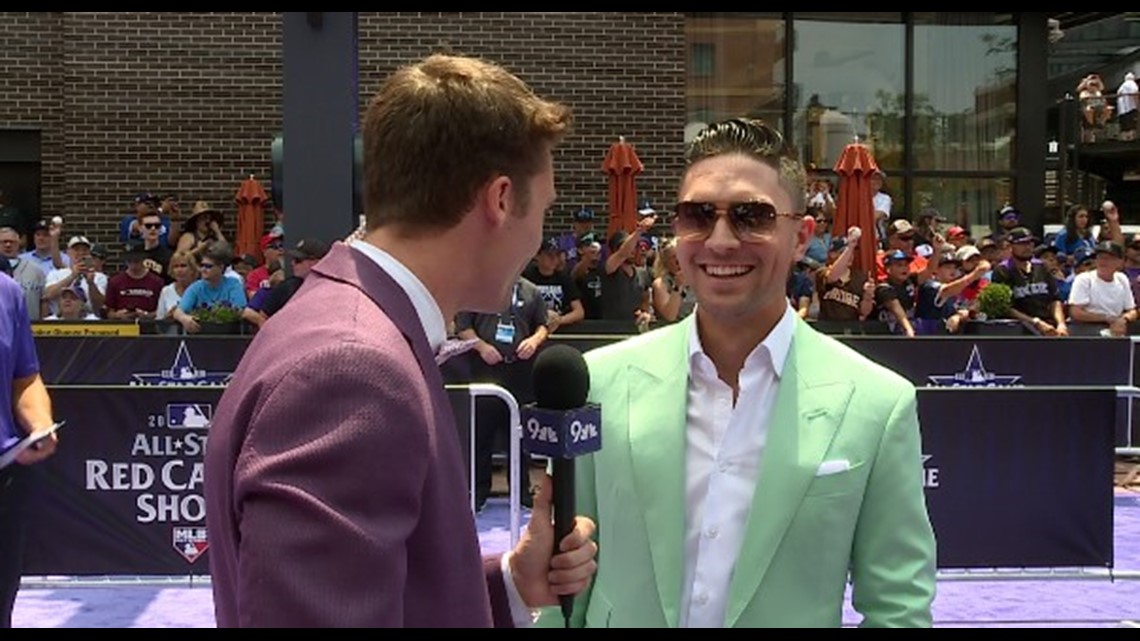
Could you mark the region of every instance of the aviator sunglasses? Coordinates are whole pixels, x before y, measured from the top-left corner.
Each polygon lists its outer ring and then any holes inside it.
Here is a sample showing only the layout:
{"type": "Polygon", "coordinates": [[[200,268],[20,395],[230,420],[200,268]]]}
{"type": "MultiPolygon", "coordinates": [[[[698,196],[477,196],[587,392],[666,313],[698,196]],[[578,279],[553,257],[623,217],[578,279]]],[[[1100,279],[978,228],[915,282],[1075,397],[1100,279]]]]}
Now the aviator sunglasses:
{"type": "Polygon", "coordinates": [[[722,213],[726,216],[737,238],[743,241],[760,241],[773,236],[779,218],[801,219],[805,214],[779,212],[773,203],[758,201],[727,203],[723,207],[714,202],[678,202],[674,209],[673,224],[675,235],[682,240],[692,241],[707,239],[711,234],[718,218],[722,213]]]}

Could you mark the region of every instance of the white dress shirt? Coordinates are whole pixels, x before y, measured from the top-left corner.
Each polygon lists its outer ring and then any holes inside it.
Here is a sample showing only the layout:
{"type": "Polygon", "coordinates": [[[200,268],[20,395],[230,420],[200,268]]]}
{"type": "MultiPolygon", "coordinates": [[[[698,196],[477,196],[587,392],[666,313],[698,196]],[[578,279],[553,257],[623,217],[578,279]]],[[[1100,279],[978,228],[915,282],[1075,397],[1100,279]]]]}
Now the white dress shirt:
{"type": "MultiPolygon", "coordinates": [[[[372,244],[362,241],[355,241],[349,245],[372,260],[397,283],[411,301],[433,352],[437,352],[447,339],[446,321],[441,309],[429,290],[415,274],[390,254],[372,244]]],[[[520,595],[514,582],[509,563],[510,553],[502,555],[501,566],[513,620],[517,628],[533,625],[534,613],[527,606],[520,595]]]]}
{"type": "Polygon", "coordinates": [[[718,377],[714,364],[703,350],[695,322],[689,339],[690,373],[687,393],[685,541],[684,546],[684,580],[681,593],[679,628],[723,628],[733,573],[743,543],[780,380],[795,331],[796,316],[789,306],[783,316],[766,338],[748,357],[739,376],[739,397],[734,407],[732,388],[718,377]]]}
{"type": "Polygon", "coordinates": [[[372,260],[397,283],[409,298],[424,329],[428,342],[434,354],[447,339],[446,323],[441,309],[431,293],[418,277],[390,254],[368,242],[358,241],[350,244],[352,248],[359,251],[372,260]]]}

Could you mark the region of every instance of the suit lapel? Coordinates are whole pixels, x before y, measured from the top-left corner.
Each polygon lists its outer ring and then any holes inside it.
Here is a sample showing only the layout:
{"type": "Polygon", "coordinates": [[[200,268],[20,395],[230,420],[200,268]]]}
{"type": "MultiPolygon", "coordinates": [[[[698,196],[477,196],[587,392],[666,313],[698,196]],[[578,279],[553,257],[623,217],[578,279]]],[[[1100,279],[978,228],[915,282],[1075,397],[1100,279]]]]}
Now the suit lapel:
{"type": "Polygon", "coordinates": [[[628,388],[628,426],[631,456],[639,504],[643,512],[660,602],[670,627],[677,626],[682,574],[685,510],[685,437],[687,388],[688,338],[692,322],[691,315],[688,320],[670,328],[665,344],[643,354],[644,358],[629,366],[626,377],[628,388]]]}
{"type": "Polygon", "coordinates": [[[853,391],[853,385],[829,372],[827,348],[811,328],[798,321],[796,334],[784,368],[774,410],[769,423],[767,443],[761,461],[760,471],[742,546],[731,583],[725,626],[733,627],[757,591],[842,421],[853,391]]]}
{"type": "Polygon", "coordinates": [[[455,421],[445,394],[442,376],[428,341],[425,331],[413,304],[399,284],[372,259],[342,243],[335,243],[325,258],[312,268],[317,275],[351,285],[361,290],[380,308],[384,311],[405,337],[416,358],[431,393],[437,421],[444,422],[443,430],[455,421]]]}

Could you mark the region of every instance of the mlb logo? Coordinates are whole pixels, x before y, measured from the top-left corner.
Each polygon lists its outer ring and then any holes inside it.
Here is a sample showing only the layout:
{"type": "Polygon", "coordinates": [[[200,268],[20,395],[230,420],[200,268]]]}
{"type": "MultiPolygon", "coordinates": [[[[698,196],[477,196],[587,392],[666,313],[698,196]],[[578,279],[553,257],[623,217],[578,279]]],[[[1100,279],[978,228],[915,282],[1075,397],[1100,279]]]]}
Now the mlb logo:
{"type": "Polygon", "coordinates": [[[202,404],[186,403],[173,403],[167,405],[167,424],[170,429],[208,429],[212,420],[212,405],[207,403],[202,404]]]}
{"type": "Polygon", "coordinates": [[[173,546],[191,565],[205,553],[208,548],[207,528],[173,528],[173,546]]]}

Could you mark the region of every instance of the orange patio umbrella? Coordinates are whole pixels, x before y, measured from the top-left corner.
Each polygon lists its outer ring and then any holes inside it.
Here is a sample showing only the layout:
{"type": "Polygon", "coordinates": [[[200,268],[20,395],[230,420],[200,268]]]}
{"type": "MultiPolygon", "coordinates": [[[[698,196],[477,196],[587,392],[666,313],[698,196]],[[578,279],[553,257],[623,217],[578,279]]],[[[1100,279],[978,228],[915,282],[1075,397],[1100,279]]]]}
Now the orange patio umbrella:
{"type": "Polygon", "coordinates": [[[873,201],[874,193],[870,185],[870,179],[879,169],[867,146],[860,143],[853,143],[845,147],[834,169],[840,179],[839,193],[835,218],[832,228],[833,234],[844,235],[850,227],[859,227],[862,232],[862,238],[858,244],[858,250],[854,258],[853,268],[873,273],[876,265],[876,231],[873,201]]]}
{"type": "Polygon", "coordinates": [[[237,231],[235,245],[237,255],[249,254],[257,257],[258,261],[262,260],[260,245],[261,238],[264,233],[264,205],[269,199],[262,185],[252,174],[248,180],[243,181],[235,197],[235,201],[238,207],[237,222],[237,231]]]}
{"type": "Polygon", "coordinates": [[[638,220],[637,215],[638,203],[637,198],[636,177],[643,172],[644,168],[633,147],[623,136],[609,150],[601,167],[609,178],[609,218],[607,230],[607,239],[619,230],[631,233],[635,230],[638,220]]]}

